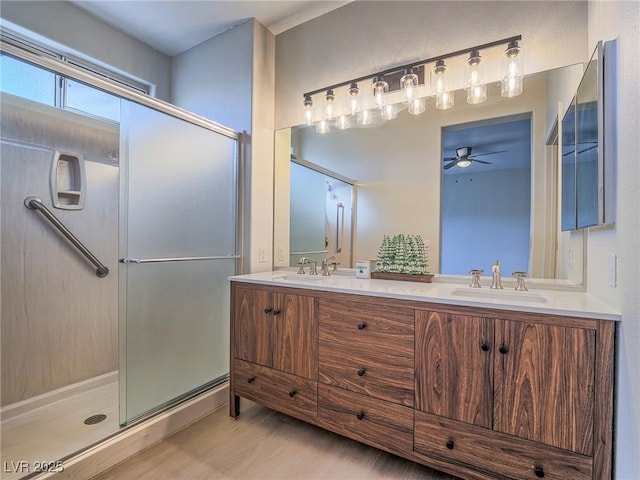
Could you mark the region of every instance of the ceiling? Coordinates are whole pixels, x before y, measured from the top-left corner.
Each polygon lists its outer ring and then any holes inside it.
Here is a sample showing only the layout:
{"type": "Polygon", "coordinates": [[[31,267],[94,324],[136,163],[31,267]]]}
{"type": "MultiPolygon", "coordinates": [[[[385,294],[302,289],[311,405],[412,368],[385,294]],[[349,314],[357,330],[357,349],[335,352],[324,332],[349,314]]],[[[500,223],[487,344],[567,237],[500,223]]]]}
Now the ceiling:
{"type": "Polygon", "coordinates": [[[349,3],[349,1],[315,0],[263,0],[259,1],[241,0],[69,0],[75,5],[119,30],[169,56],[174,56],[191,48],[217,35],[250,18],[254,17],[275,35],[349,3]]]}

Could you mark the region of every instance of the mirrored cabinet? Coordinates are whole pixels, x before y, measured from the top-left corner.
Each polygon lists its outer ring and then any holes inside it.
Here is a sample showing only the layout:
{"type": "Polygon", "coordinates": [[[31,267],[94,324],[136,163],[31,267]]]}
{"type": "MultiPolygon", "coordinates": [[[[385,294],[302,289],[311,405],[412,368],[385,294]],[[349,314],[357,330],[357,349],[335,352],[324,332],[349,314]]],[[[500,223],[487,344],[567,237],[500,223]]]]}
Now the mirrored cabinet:
{"type": "Polygon", "coordinates": [[[599,42],[587,66],[572,102],[564,116],[562,123],[562,230],[573,230],[615,223],[615,163],[616,159],[615,120],[615,81],[616,47],[615,41],[599,42]]]}

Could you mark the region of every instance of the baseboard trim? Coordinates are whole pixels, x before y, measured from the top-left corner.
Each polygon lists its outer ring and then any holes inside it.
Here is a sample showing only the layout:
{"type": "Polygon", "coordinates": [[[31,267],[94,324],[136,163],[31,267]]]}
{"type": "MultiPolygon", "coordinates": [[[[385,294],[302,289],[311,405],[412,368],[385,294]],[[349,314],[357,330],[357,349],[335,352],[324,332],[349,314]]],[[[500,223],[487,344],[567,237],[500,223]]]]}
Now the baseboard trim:
{"type": "Polygon", "coordinates": [[[152,445],[164,439],[228,403],[230,385],[226,382],[221,385],[203,393],[187,401],[136,425],[63,463],[64,471],[56,473],[48,473],[35,477],[39,480],[54,478],[58,480],[75,480],[79,478],[91,479],[152,445]]]}

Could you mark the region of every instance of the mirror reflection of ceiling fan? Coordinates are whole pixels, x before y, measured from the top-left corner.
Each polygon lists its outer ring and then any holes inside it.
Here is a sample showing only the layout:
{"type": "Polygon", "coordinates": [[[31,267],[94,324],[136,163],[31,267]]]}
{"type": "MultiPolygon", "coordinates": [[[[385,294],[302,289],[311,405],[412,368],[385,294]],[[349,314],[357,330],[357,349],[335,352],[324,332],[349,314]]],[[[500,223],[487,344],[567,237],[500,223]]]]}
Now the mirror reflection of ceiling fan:
{"type": "Polygon", "coordinates": [[[460,147],[456,149],[456,157],[445,157],[443,161],[448,163],[443,166],[444,170],[447,170],[455,166],[462,168],[466,168],[470,166],[472,162],[475,162],[483,164],[491,164],[492,162],[477,159],[477,157],[507,152],[506,150],[484,153],[476,155],[472,155],[472,147],[460,147]]]}

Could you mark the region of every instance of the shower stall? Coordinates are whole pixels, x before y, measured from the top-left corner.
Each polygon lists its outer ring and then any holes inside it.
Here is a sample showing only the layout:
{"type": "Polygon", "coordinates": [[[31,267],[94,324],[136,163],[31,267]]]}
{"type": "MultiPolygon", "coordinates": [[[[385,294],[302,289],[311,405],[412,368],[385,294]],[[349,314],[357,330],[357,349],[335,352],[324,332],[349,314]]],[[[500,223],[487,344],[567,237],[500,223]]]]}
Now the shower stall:
{"type": "Polygon", "coordinates": [[[117,119],[99,118],[7,92],[9,82],[3,77],[1,99],[0,225],[1,283],[1,424],[2,478],[25,478],[44,470],[62,469],[66,459],[187,398],[226,381],[229,369],[228,276],[241,271],[239,223],[242,134],[54,60],[3,42],[2,53],[58,78],[70,79],[118,102],[117,119]]]}

